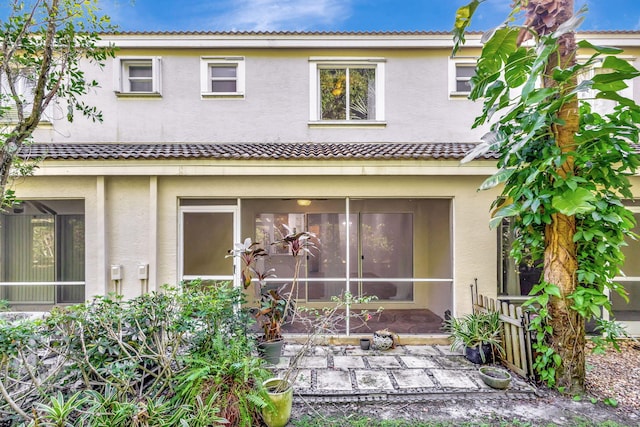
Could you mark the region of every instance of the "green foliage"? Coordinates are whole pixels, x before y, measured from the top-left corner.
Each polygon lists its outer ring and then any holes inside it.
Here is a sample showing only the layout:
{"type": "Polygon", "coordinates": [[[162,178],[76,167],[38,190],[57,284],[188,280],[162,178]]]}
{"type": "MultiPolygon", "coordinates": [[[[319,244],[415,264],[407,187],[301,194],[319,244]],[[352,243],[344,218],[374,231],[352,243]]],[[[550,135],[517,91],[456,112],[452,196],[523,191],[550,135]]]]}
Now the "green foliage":
{"type": "Polygon", "coordinates": [[[261,368],[259,359],[252,357],[253,342],[246,337],[247,323],[252,319],[240,305],[244,302],[242,291],[226,283],[207,285],[195,280],[178,288],[166,287],[160,292],[155,292],[125,301],[118,297],[100,297],[89,303],[53,311],[44,320],[0,321],[0,384],[10,398],[0,401],[0,419],[53,426],[81,425],[110,427],[140,425],[185,426],[209,426],[225,421],[218,413],[226,408],[242,408],[239,417],[256,421],[255,415],[264,402],[258,386],[268,373],[261,368]],[[185,379],[204,367],[211,375],[200,391],[185,379]],[[71,389],[80,391],[69,395],[71,389]]]}
{"type": "Polygon", "coordinates": [[[100,44],[98,34],[114,30],[108,16],[100,14],[99,0],[11,0],[7,6],[9,14],[0,24],[1,43],[0,48],[0,79],[2,83],[0,94],[0,176],[1,208],[10,207],[15,201],[14,195],[7,186],[11,175],[24,175],[32,172],[39,159],[23,160],[18,157],[18,151],[23,144],[28,144],[47,107],[66,112],[67,121],[72,121],[76,111],[94,121],[102,121],[102,114],[96,108],[85,103],[86,95],[100,84],[96,81],[87,79],[81,65],[88,62],[102,66],[107,58],[114,55],[113,47],[100,44]]]}
{"type": "Polygon", "coordinates": [[[36,403],[36,417],[29,426],[54,427],[74,427],[71,421],[71,417],[74,412],[79,412],[86,401],[82,398],[80,392],[74,394],[66,400],[60,391],[56,396],[50,398],[50,404],[36,403]]]}
{"type": "MultiPolygon", "coordinates": [[[[451,317],[445,321],[443,329],[450,334],[451,344],[451,349],[454,350],[467,347],[472,348],[487,344],[500,354],[504,352],[501,342],[501,324],[498,312],[489,312],[485,313],[473,313],[460,318],[451,317]]],[[[479,352],[483,360],[485,356],[483,352],[479,352]]]]}
{"type": "MultiPolygon", "coordinates": [[[[262,382],[273,375],[262,367],[262,360],[253,356],[247,349],[252,348],[253,340],[249,340],[245,337],[238,337],[231,341],[217,336],[207,358],[188,356],[185,369],[176,378],[176,385],[173,401],[179,404],[191,404],[196,401],[206,401],[210,407],[219,408],[215,416],[225,420],[233,425],[237,425],[250,427],[259,424],[261,419],[260,410],[268,405],[268,398],[266,392],[261,386],[262,382]]],[[[196,411],[193,415],[197,418],[202,418],[202,414],[196,411]]],[[[192,408],[201,411],[206,408],[192,408]]]]}
{"type": "MultiPolygon", "coordinates": [[[[624,81],[640,76],[640,72],[628,62],[617,57],[621,49],[597,46],[583,40],[578,46],[593,53],[585,61],[563,68],[556,66],[550,75],[546,75],[547,66],[559,55],[558,37],[574,29],[582,18],[579,14],[551,35],[536,36],[533,46],[518,46],[519,28],[504,26],[488,34],[472,83],[471,99],[483,99],[483,109],[473,126],[490,125],[490,131],[464,161],[469,161],[490,150],[499,153],[498,172],[484,181],[483,190],[503,184],[502,194],[493,204],[491,226],[497,226],[505,218],[513,218],[517,238],[511,252],[518,263],[525,258],[540,263],[545,249],[545,230],[555,213],[576,217],[576,231],[573,237],[577,255],[576,290],[569,296],[571,308],[585,318],[600,318],[603,309],[610,311],[609,290],[627,298],[624,288],[614,281],[624,260],[622,250],[626,239],[635,239],[632,229],[635,223],[632,213],[624,206],[623,199],[632,199],[630,179],[640,164],[634,146],[639,140],[640,109],[633,100],[622,97],[618,92],[628,86],[624,81]],[[558,147],[554,130],[566,123],[559,117],[563,106],[580,95],[579,130],[569,151],[565,152],[558,147]],[[612,100],[615,105],[607,112],[595,111],[591,103],[596,100],[612,100]],[[589,80],[582,78],[591,69],[598,66],[601,61],[603,71],[589,80]],[[566,175],[560,175],[560,167],[571,164],[566,175]],[[544,87],[538,85],[546,79],[544,87]]],[[[555,384],[555,375],[562,361],[554,351],[549,337],[553,331],[546,321],[549,316],[547,304],[551,298],[562,298],[559,287],[542,282],[532,290],[531,308],[536,314],[532,323],[537,338],[535,367],[540,377],[550,385],[555,384]]],[[[457,21],[463,31],[471,17],[462,17],[457,21]]],[[[479,2],[475,1],[464,7],[473,11],[479,2]]]]}

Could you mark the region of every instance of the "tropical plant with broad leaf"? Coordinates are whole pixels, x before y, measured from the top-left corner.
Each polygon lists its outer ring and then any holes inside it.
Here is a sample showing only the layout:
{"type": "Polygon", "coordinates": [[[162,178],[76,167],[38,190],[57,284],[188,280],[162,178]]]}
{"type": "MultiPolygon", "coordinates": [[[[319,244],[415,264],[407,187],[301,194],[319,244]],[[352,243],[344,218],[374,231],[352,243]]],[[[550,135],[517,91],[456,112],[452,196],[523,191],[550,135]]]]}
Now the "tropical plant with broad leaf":
{"type": "MultiPolygon", "coordinates": [[[[640,107],[619,92],[628,87],[626,81],[640,76],[640,72],[620,56],[622,49],[594,45],[583,39],[576,44],[574,32],[583,19],[585,10],[574,13],[573,0],[517,0],[503,25],[482,35],[483,48],[473,77],[470,99],[483,99],[483,110],[472,126],[489,126],[489,131],[463,161],[469,161],[492,150],[498,156],[497,171],[482,184],[482,190],[501,186],[502,192],[493,204],[491,226],[496,226],[505,218],[512,218],[518,237],[510,251],[518,263],[524,256],[544,266],[544,273],[540,283],[532,289],[528,304],[536,313],[532,325],[536,333],[536,358],[534,365],[541,379],[569,393],[581,393],[584,387],[585,365],[585,319],[602,317],[602,310],[612,310],[608,292],[614,292],[626,299],[628,294],[615,280],[624,261],[623,247],[626,241],[635,237],[632,231],[635,221],[624,200],[633,198],[630,179],[640,164],[636,150],[639,137],[640,107]],[[613,107],[604,112],[592,107],[597,100],[611,101],[613,107]],[[589,54],[585,60],[576,61],[578,49],[589,54]],[[592,70],[598,67],[602,71],[589,78],[592,70]],[[522,16],[525,21],[520,25],[515,24],[522,16]]],[[[458,10],[454,27],[454,52],[460,48],[472,15],[484,0],[474,0],[458,10]]]]}

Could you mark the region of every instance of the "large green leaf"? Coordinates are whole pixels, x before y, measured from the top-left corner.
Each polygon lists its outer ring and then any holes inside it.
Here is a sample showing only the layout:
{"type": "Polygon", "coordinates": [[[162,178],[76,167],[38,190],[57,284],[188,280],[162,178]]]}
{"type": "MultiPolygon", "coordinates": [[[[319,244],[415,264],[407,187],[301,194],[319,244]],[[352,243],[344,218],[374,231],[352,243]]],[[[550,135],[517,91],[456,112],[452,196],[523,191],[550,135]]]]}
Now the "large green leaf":
{"type": "Polygon", "coordinates": [[[483,49],[482,54],[482,58],[499,58],[505,63],[509,55],[516,51],[517,47],[517,38],[520,30],[506,27],[498,29],[490,40],[486,44],[483,49]]]}
{"type": "Polygon", "coordinates": [[[466,5],[461,7],[457,10],[453,30],[454,47],[451,55],[455,55],[459,48],[465,41],[464,35],[468,26],[469,26],[474,13],[477,8],[484,0],[473,0],[466,5]]]}
{"type": "Polygon", "coordinates": [[[614,55],[622,53],[623,51],[622,49],[614,47],[594,45],[586,40],[582,40],[577,43],[578,47],[585,49],[592,49],[601,54],[614,55]]]}
{"type": "Polygon", "coordinates": [[[585,214],[591,212],[596,209],[593,203],[597,198],[588,190],[580,187],[573,190],[569,189],[561,194],[555,195],[552,199],[552,207],[561,213],[568,216],[579,214],[585,214]]]}
{"type": "Polygon", "coordinates": [[[498,227],[504,218],[516,216],[520,214],[520,210],[519,207],[513,204],[511,204],[500,208],[492,213],[492,217],[490,221],[490,228],[494,229],[498,227]]]}
{"type": "Polygon", "coordinates": [[[481,185],[479,189],[481,190],[485,190],[493,188],[502,183],[508,180],[513,174],[516,170],[515,168],[510,168],[508,169],[502,169],[497,172],[493,175],[485,180],[481,185]]]}
{"type": "Polygon", "coordinates": [[[606,69],[611,69],[625,73],[628,73],[636,75],[640,75],[640,72],[634,67],[626,60],[613,56],[607,56],[603,62],[602,67],[606,69]]]}
{"type": "Polygon", "coordinates": [[[527,49],[523,48],[519,48],[509,56],[505,66],[505,80],[508,86],[512,88],[519,87],[527,81],[529,69],[528,63],[530,60],[527,49]]]}

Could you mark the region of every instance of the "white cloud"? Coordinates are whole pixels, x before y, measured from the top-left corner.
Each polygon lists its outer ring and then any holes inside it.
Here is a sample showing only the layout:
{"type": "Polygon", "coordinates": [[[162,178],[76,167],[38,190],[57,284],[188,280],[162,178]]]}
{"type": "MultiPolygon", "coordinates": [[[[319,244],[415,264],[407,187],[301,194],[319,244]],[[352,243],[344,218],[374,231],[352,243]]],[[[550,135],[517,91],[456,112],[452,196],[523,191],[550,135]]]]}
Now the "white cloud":
{"type": "Polygon", "coordinates": [[[326,27],[334,27],[336,23],[342,22],[348,18],[350,13],[350,0],[237,0],[229,3],[229,9],[211,20],[214,28],[221,30],[240,30],[263,31],[292,30],[311,30],[326,27]]]}

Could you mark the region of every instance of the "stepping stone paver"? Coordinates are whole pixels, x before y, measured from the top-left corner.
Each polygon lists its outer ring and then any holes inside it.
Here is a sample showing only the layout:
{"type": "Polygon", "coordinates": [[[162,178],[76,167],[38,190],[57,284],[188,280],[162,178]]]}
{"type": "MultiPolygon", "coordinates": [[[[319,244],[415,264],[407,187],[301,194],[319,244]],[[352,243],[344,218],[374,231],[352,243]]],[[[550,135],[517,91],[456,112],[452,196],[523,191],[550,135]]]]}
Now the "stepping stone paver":
{"type": "Polygon", "coordinates": [[[400,368],[402,367],[398,361],[394,356],[372,356],[367,358],[368,363],[369,361],[369,366],[372,368],[384,369],[389,368],[400,368]]]}
{"type": "Polygon", "coordinates": [[[476,365],[469,361],[463,356],[449,356],[445,357],[441,356],[439,357],[435,357],[434,360],[438,365],[444,368],[466,370],[473,369],[473,370],[477,369],[476,365]]]}
{"type": "Polygon", "coordinates": [[[361,368],[365,368],[364,360],[360,357],[356,356],[334,356],[333,360],[334,362],[334,368],[339,369],[361,368]]]}
{"type": "Polygon", "coordinates": [[[407,354],[413,355],[428,356],[438,356],[443,355],[436,348],[432,346],[428,346],[424,345],[425,346],[405,346],[407,354]]]}
{"type": "Polygon", "coordinates": [[[463,374],[459,371],[454,370],[438,369],[432,369],[431,372],[437,381],[445,388],[461,388],[466,389],[477,390],[478,386],[467,376],[463,374]]]}
{"type": "Polygon", "coordinates": [[[447,356],[458,355],[462,355],[462,353],[460,350],[452,351],[451,350],[450,346],[437,345],[437,346],[433,347],[435,348],[443,354],[447,356]]]}
{"type": "Polygon", "coordinates": [[[312,384],[312,373],[311,369],[300,369],[294,382],[294,388],[299,389],[310,389],[312,384]]]}
{"type": "Polygon", "coordinates": [[[326,356],[305,356],[300,359],[297,366],[301,368],[307,368],[326,369],[328,365],[327,358],[326,356]]]}
{"type": "Polygon", "coordinates": [[[318,390],[323,391],[328,391],[332,390],[341,391],[348,391],[352,390],[350,375],[348,371],[326,370],[320,370],[316,372],[317,378],[316,376],[317,381],[316,385],[318,390]]]}
{"type": "Polygon", "coordinates": [[[278,369],[285,369],[289,366],[290,362],[290,358],[288,357],[280,357],[279,359],[279,363],[275,365],[275,368],[278,369]]]}
{"type": "Polygon", "coordinates": [[[430,358],[426,357],[408,356],[400,356],[401,359],[408,368],[434,368],[438,367],[434,361],[430,358]]]}
{"type": "Polygon", "coordinates": [[[374,390],[378,391],[383,390],[395,390],[388,375],[385,371],[360,370],[356,370],[355,373],[357,386],[359,390],[374,390]]]}
{"type": "Polygon", "coordinates": [[[391,371],[400,389],[415,388],[435,388],[436,386],[429,376],[427,375],[425,371],[418,369],[405,369],[403,370],[395,370],[391,371]]]}

